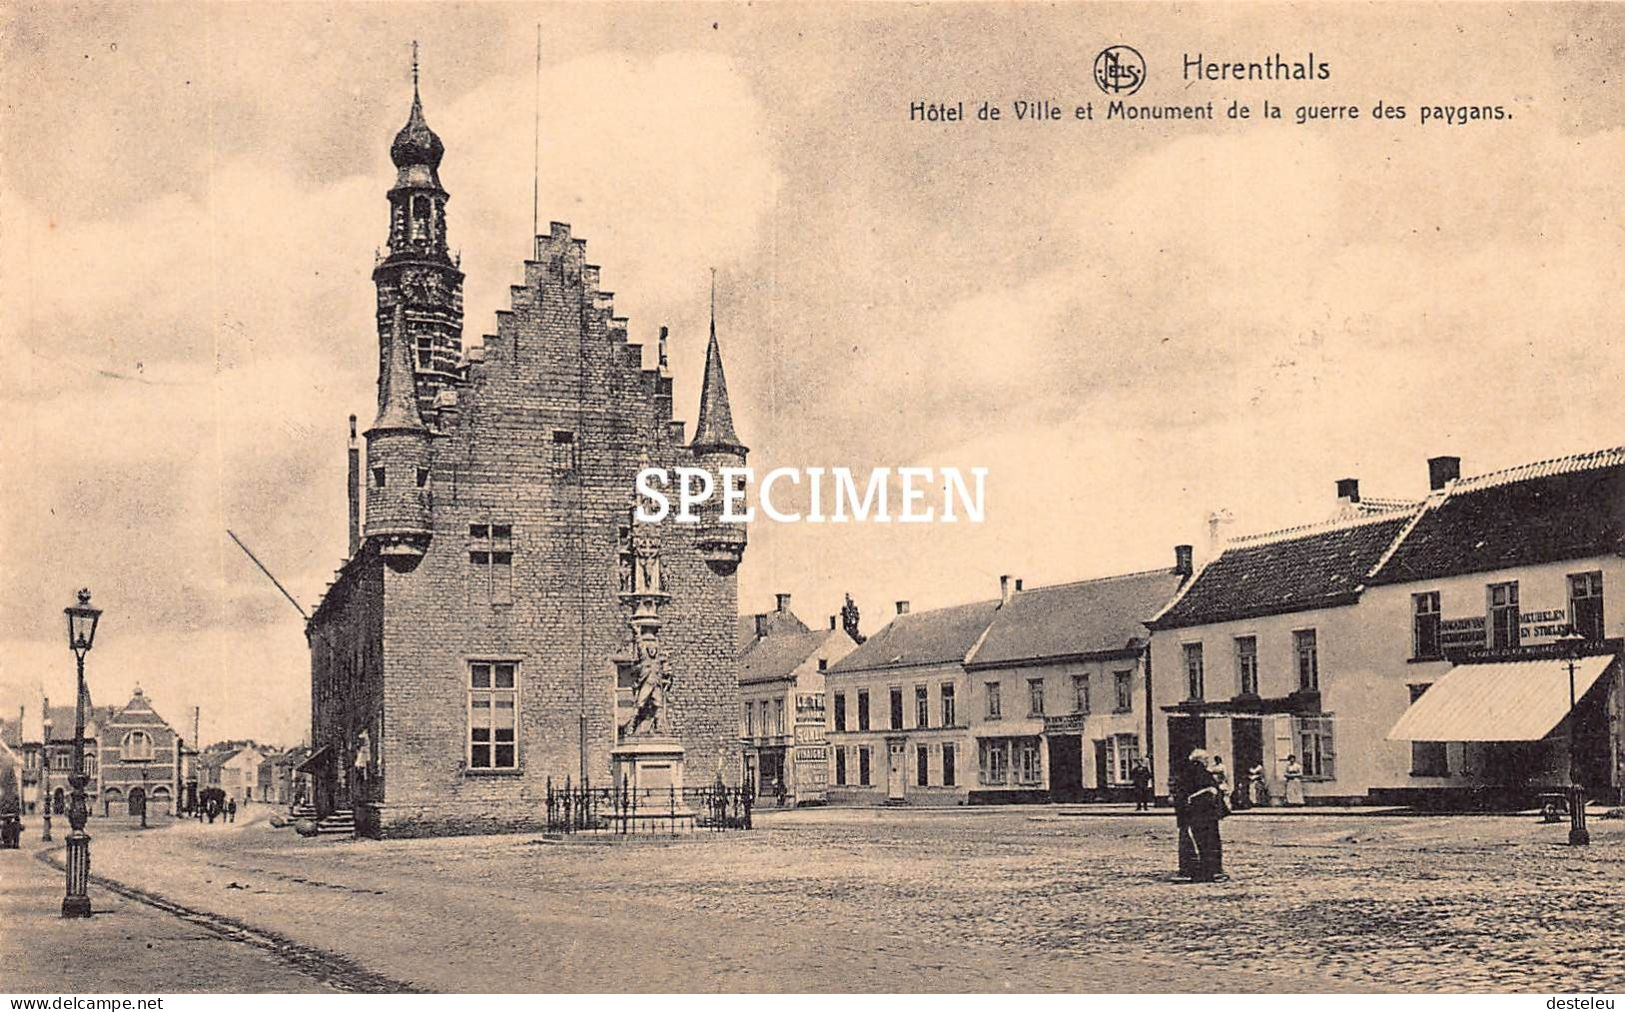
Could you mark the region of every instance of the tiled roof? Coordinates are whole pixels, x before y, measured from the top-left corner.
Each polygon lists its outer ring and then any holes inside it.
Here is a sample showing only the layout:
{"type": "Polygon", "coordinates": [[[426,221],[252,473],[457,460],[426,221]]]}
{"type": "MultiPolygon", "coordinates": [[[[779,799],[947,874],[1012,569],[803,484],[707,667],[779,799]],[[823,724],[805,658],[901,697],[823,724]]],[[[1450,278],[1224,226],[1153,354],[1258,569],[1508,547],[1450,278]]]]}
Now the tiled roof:
{"type": "Polygon", "coordinates": [[[786,678],[824,643],[831,634],[831,630],[796,633],[785,633],[766,637],[755,641],[740,657],[739,681],[743,685],[786,678]]]}
{"type": "Polygon", "coordinates": [[[1178,589],[1181,577],[1171,569],[1166,569],[1019,591],[1009,604],[998,610],[987,635],[970,659],[970,666],[990,666],[1059,657],[1120,652],[1140,646],[1149,633],[1143,624],[1167,604],[1178,589]]]}
{"type": "MultiPolygon", "coordinates": [[[[769,636],[784,634],[796,634],[808,632],[810,628],[791,611],[772,610],[765,613],[767,624],[767,632],[769,636]]],[[[742,655],[757,640],[755,615],[740,615],[738,621],[738,648],[742,655]]]]}
{"type": "Polygon", "coordinates": [[[831,666],[830,671],[844,672],[961,661],[989,627],[999,602],[993,600],[900,615],[839,662],[831,666]]]}
{"type": "Polygon", "coordinates": [[[1625,450],[1611,449],[1535,463],[1454,482],[1430,504],[1371,581],[1375,584],[1399,583],[1612,553],[1625,544],[1625,450]]]}
{"type": "Polygon", "coordinates": [[[1180,596],[1150,624],[1155,629],[1178,628],[1353,603],[1372,569],[1416,514],[1405,512],[1289,530],[1235,541],[1199,572],[1180,596]]]}

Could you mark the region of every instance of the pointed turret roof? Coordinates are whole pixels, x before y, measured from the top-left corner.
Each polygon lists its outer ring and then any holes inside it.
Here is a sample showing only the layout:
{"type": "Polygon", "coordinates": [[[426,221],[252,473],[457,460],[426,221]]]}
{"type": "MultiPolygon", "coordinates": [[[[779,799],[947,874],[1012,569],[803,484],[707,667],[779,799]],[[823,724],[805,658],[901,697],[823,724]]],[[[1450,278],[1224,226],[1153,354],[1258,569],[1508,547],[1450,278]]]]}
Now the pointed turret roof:
{"type": "Polygon", "coordinates": [[[697,450],[708,448],[722,448],[745,449],[734,429],[726,383],[716,329],[714,281],[713,283],[711,319],[704,378],[697,421],[691,447],[697,450]]]}
{"type": "Polygon", "coordinates": [[[384,369],[380,379],[379,398],[379,414],[368,432],[387,429],[427,431],[417,407],[415,381],[405,334],[403,302],[396,302],[384,369]]]}

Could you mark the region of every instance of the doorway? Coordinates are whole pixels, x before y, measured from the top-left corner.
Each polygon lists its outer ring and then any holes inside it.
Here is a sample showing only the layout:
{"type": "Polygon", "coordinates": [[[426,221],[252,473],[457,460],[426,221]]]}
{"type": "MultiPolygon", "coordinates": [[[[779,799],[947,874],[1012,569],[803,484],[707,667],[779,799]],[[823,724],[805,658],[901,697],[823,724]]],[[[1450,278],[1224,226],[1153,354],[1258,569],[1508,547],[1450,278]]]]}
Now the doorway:
{"type": "Polygon", "coordinates": [[[1199,748],[1207,748],[1206,719],[1199,716],[1171,716],[1168,720],[1169,739],[1168,762],[1168,772],[1170,780],[1180,772],[1182,765],[1192,751],[1199,748]]]}
{"type": "Polygon", "coordinates": [[[133,787],[128,794],[128,815],[133,816],[140,816],[144,812],[146,798],[145,791],[139,787],[133,787]]]}
{"type": "Polygon", "coordinates": [[[888,800],[897,801],[904,800],[906,788],[906,742],[901,740],[888,741],[888,758],[887,791],[888,800]]]}
{"type": "Polygon", "coordinates": [[[1097,800],[1109,800],[1110,768],[1111,764],[1110,745],[1108,740],[1101,739],[1095,741],[1095,796],[1097,800]]]}
{"type": "Polygon", "coordinates": [[[1233,718],[1231,722],[1232,728],[1232,759],[1233,763],[1232,778],[1236,786],[1247,783],[1250,771],[1256,766],[1263,766],[1263,743],[1262,720],[1258,718],[1233,718]]]}
{"type": "Polygon", "coordinates": [[[1050,800],[1060,802],[1076,802],[1084,799],[1082,748],[1082,737],[1075,735],[1057,735],[1049,738],[1050,800]]]}

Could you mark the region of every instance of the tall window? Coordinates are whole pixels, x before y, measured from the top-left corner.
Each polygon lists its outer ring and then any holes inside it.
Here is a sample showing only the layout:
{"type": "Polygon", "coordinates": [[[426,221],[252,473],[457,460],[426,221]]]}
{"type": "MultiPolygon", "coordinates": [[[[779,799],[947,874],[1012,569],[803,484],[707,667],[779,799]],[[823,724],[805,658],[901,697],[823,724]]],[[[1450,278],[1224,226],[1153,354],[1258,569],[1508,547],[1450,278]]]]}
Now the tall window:
{"type": "Polygon", "coordinates": [[[1440,595],[1437,591],[1412,595],[1413,609],[1413,659],[1433,659],[1442,657],[1440,595]]]}
{"type": "Polygon", "coordinates": [[[1042,782],[1040,738],[1023,738],[1016,746],[1016,760],[1015,769],[1017,782],[1026,785],[1035,785],[1042,782]]]}
{"type": "Polygon", "coordinates": [[[1300,691],[1319,691],[1318,651],[1316,629],[1297,630],[1293,633],[1299,685],[1300,691]]]}
{"type": "Polygon", "coordinates": [[[980,779],[983,784],[998,785],[1006,783],[1008,779],[1009,751],[1008,739],[980,739],[979,744],[980,770],[980,779]]]}
{"type": "Polygon", "coordinates": [[[862,746],[858,748],[859,764],[859,786],[871,786],[871,749],[867,746],[862,746]]]}
{"type": "Polygon", "coordinates": [[[838,692],[834,694],[834,730],[842,732],[847,730],[846,707],[846,697],[844,693],[838,692]]]}
{"type": "Polygon", "coordinates": [[[1029,716],[1040,716],[1044,714],[1045,701],[1044,696],[1044,682],[1042,678],[1028,680],[1029,706],[1029,716]]]}
{"type": "Polygon", "coordinates": [[[986,719],[999,719],[1002,715],[1002,704],[1000,692],[1001,687],[999,681],[985,682],[986,709],[985,713],[986,719]]]}
{"type": "Polygon", "coordinates": [[[1108,773],[1114,784],[1131,784],[1134,763],[1139,757],[1139,739],[1137,734],[1117,734],[1108,739],[1108,773]]]}
{"type": "Polygon", "coordinates": [[[835,772],[835,784],[844,787],[847,783],[847,773],[846,748],[838,745],[834,750],[835,772]]]}
{"type": "Polygon", "coordinates": [[[956,746],[951,741],[942,745],[943,761],[942,780],[943,786],[951,787],[956,785],[956,746]]]}
{"type": "MultiPolygon", "coordinates": [[[[1433,742],[1413,741],[1411,746],[1412,754],[1412,763],[1411,776],[1445,776],[1449,774],[1447,744],[1442,742],[1433,742]]],[[[1411,703],[1419,699],[1431,687],[1427,684],[1409,686],[1411,703]]]]}
{"type": "Polygon", "coordinates": [[[754,737],[755,733],[755,708],[753,702],[746,702],[743,707],[744,721],[744,733],[745,737],[754,737]]]}
{"type": "Polygon", "coordinates": [[[1235,637],[1235,660],[1239,695],[1258,695],[1258,665],[1256,636],[1235,637]]]}
{"type": "Polygon", "coordinates": [[[1133,705],[1133,671],[1114,671],[1114,690],[1115,712],[1124,713],[1132,711],[1133,705]]]}
{"type": "Polygon", "coordinates": [[[416,347],[417,367],[422,370],[427,370],[433,368],[433,336],[425,334],[416,337],[416,347]]]}
{"type": "Polygon", "coordinates": [[[122,758],[127,761],[134,760],[153,760],[153,738],[145,731],[131,731],[124,736],[122,743],[122,758]]]}
{"type": "Polygon", "coordinates": [[[574,431],[557,430],[552,433],[550,448],[550,464],[555,474],[566,474],[574,472],[578,467],[577,448],[574,431]]]}
{"type": "Polygon", "coordinates": [[[891,687],[889,693],[889,713],[891,730],[903,730],[904,714],[903,692],[901,687],[891,687]]]}
{"type": "Polygon", "coordinates": [[[916,764],[917,786],[924,787],[929,786],[929,748],[925,745],[917,745],[916,764]]]}
{"type": "Polygon", "coordinates": [[[1515,648],[1520,645],[1519,597],[1517,581],[1488,585],[1488,599],[1492,636],[1492,646],[1497,649],[1515,648]]]}
{"type": "Polygon", "coordinates": [[[469,529],[470,545],[470,592],[472,601],[477,604],[502,605],[511,604],[513,599],[513,530],[510,524],[471,524],[469,529]]]}
{"type": "Polygon", "coordinates": [[[1202,643],[1189,643],[1184,645],[1183,650],[1188,693],[1187,698],[1191,700],[1200,700],[1204,698],[1204,673],[1202,647],[1202,643]]]}
{"type": "Polygon", "coordinates": [[[859,731],[866,731],[870,730],[869,707],[869,695],[867,691],[860,690],[857,694],[857,719],[859,731]]]}
{"type": "Polygon", "coordinates": [[[1335,780],[1335,755],[1333,737],[1333,723],[1331,717],[1295,717],[1298,742],[1298,753],[1306,780],[1335,780]]]}
{"type": "Polygon", "coordinates": [[[517,768],[517,700],[516,663],[502,661],[471,661],[468,702],[469,747],[468,764],[470,769],[500,770],[517,768]]]}
{"type": "Polygon", "coordinates": [[[1596,641],[1604,638],[1603,580],[1601,571],[1590,572],[1568,576],[1571,622],[1575,632],[1589,640],[1596,641]]]}
{"type": "Polygon", "coordinates": [[[784,724],[784,700],[781,698],[776,698],[773,702],[773,734],[780,736],[785,735],[784,724]]]}
{"type": "Polygon", "coordinates": [[[955,727],[956,716],[955,707],[955,688],[952,682],[941,683],[940,692],[941,726],[946,727],[955,727]]]}
{"type": "Polygon", "coordinates": [[[929,728],[930,719],[929,694],[928,687],[924,685],[916,685],[915,690],[916,718],[916,728],[929,728]]]}
{"type": "Polygon", "coordinates": [[[1074,699],[1074,712],[1082,714],[1090,713],[1090,676],[1086,673],[1072,676],[1074,699]]]}

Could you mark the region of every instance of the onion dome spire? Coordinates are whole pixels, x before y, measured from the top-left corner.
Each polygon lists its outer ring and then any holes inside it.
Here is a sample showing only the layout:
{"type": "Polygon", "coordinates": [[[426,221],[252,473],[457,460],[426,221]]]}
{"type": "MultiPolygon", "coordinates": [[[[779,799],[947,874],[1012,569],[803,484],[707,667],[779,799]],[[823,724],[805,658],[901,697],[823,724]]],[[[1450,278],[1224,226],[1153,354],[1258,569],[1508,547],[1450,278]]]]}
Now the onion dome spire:
{"type": "Polygon", "coordinates": [[[427,124],[423,114],[418,82],[417,44],[414,40],[412,70],[413,74],[414,96],[407,123],[397,134],[391,146],[390,154],[393,162],[397,168],[402,170],[416,166],[425,166],[432,172],[437,170],[444,155],[444,146],[441,140],[427,124]]]}
{"type": "Polygon", "coordinates": [[[713,448],[741,450],[746,449],[735,432],[716,328],[715,299],[715,278],[713,269],[711,300],[710,332],[706,360],[704,378],[696,427],[691,445],[696,451],[713,448]]]}

